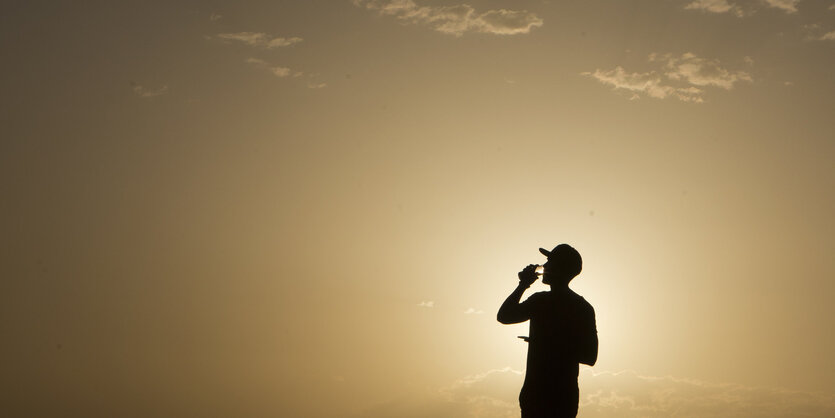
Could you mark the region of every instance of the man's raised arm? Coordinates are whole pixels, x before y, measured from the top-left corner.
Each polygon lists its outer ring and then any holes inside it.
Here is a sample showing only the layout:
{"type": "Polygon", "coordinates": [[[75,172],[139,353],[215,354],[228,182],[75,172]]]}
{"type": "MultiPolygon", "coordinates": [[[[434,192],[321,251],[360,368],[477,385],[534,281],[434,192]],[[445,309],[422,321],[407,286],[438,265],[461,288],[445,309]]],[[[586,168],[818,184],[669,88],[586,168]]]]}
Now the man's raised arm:
{"type": "Polygon", "coordinates": [[[519,284],[514,290],[506,299],[501,306],[497,314],[497,320],[503,324],[511,324],[523,322],[530,319],[529,313],[525,311],[520,303],[521,297],[525,290],[529,288],[532,283],[536,280],[537,276],[535,271],[537,267],[536,265],[529,265],[518,274],[519,278],[519,284]]]}

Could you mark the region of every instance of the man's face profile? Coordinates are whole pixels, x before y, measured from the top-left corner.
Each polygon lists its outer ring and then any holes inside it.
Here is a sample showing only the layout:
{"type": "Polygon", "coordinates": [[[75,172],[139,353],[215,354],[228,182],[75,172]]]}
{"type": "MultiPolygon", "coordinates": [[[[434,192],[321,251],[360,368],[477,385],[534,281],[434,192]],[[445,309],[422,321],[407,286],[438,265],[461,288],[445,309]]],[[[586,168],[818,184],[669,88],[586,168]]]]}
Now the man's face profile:
{"type": "Polygon", "coordinates": [[[573,261],[570,256],[566,254],[553,253],[543,265],[542,283],[547,285],[560,284],[566,284],[572,280],[575,276],[573,269],[573,261]]]}
{"type": "Polygon", "coordinates": [[[555,261],[550,259],[543,264],[543,268],[542,281],[543,284],[551,284],[552,277],[555,275],[556,267],[555,261]]]}

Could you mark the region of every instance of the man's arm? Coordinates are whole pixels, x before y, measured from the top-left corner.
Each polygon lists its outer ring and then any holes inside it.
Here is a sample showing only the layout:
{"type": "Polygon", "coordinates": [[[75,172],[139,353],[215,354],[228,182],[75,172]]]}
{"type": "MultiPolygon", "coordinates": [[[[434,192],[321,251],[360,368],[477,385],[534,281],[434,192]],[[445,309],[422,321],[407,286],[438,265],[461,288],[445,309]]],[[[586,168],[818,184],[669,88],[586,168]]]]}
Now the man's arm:
{"type": "Polygon", "coordinates": [[[598,355],[598,337],[596,327],[595,313],[593,309],[589,304],[588,311],[584,319],[585,324],[582,324],[581,332],[582,334],[579,343],[578,362],[592,366],[596,363],[598,355]]]}
{"type": "Polygon", "coordinates": [[[523,294],[537,278],[535,271],[537,265],[529,265],[518,274],[519,278],[519,283],[516,288],[506,299],[501,306],[497,314],[497,320],[503,324],[511,324],[523,322],[530,319],[529,315],[519,302],[523,294]]]}

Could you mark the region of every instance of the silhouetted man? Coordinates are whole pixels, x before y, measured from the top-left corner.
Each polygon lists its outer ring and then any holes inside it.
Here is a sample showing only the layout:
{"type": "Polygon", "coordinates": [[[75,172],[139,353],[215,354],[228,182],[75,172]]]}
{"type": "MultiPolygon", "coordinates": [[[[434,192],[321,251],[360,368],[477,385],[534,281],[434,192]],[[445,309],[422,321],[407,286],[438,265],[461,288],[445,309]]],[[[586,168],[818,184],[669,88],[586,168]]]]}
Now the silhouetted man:
{"type": "Polygon", "coordinates": [[[582,260],[579,253],[572,247],[566,244],[560,244],[551,251],[540,248],[540,252],[548,258],[543,267],[542,282],[551,286],[551,291],[536,293],[520,304],[521,295],[537,278],[536,265],[529,265],[518,274],[519,284],[503,303],[497,314],[498,321],[504,324],[513,324],[530,320],[529,342],[525,380],[519,397],[522,418],[547,417],[551,418],[576,417],[579,398],[577,379],[579,363],[594,365],[598,355],[598,342],[594,310],[585,299],[569,289],[568,284],[582,270],[582,260]]]}

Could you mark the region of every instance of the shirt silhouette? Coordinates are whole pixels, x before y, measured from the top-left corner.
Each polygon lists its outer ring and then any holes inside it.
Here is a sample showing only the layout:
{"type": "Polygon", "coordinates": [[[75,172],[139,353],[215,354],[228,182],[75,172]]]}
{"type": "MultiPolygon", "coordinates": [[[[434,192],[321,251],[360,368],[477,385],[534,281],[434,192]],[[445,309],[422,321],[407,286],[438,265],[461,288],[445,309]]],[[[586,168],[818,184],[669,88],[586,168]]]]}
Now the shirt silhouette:
{"type": "Polygon", "coordinates": [[[549,259],[543,266],[543,283],[551,286],[551,291],[536,293],[520,304],[521,295],[537,278],[536,265],[529,265],[519,273],[519,284],[500,307],[497,318],[502,324],[513,324],[530,320],[530,336],[522,338],[529,342],[525,380],[519,398],[523,418],[556,417],[577,417],[579,394],[577,382],[579,363],[594,365],[597,359],[598,343],[594,310],[586,300],[568,288],[569,282],[581,272],[582,260],[578,252],[568,244],[560,244],[551,251],[539,249],[549,259]]]}

